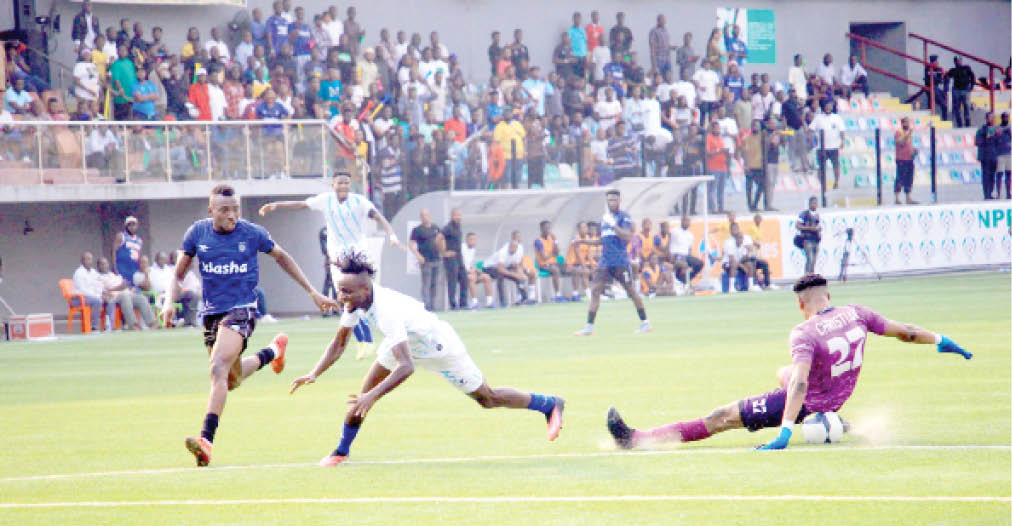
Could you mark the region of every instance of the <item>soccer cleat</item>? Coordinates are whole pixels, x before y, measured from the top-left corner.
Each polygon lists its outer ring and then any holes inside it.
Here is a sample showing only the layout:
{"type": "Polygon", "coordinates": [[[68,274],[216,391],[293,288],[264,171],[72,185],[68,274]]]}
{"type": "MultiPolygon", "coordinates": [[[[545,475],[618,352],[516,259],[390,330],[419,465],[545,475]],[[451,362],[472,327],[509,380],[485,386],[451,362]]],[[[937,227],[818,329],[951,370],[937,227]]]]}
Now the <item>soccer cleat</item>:
{"type": "Polygon", "coordinates": [[[641,334],[648,333],[652,331],[652,327],[649,320],[642,321],[640,326],[633,334],[641,334]]]}
{"type": "Polygon", "coordinates": [[[593,324],[587,324],[583,329],[579,330],[574,333],[575,336],[588,336],[593,335],[593,324]]]}
{"type": "Polygon", "coordinates": [[[334,467],[346,461],[348,457],[347,455],[330,455],[320,460],[319,466],[324,467],[334,467]]]}
{"type": "Polygon", "coordinates": [[[614,407],[610,407],[607,416],[607,426],[610,433],[618,446],[623,449],[632,449],[632,440],[633,430],[628,427],[624,422],[618,412],[614,407]]]}
{"type": "Polygon", "coordinates": [[[186,448],[195,456],[198,467],[204,467],[209,464],[212,445],[208,440],[202,437],[187,437],[185,441],[186,448]]]}
{"type": "Polygon", "coordinates": [[[548,426],[547,436],[549,441],[554,441],[558,436],[561,430],[563,421],[562,413],[564,412],[565,400],[561,397],[555,396],[555,405],[551,413],[547,416],[548,426]]]}
{"type": "Polygon", "coordinates": [[[273,340],[271,345],[273,346],[276,356],[270,363],[272,369],[276,374],[280,374],[284,370],[285,364],[285,356],[288,339],[287,335],[284,333],[278,333],[273,340]]]}

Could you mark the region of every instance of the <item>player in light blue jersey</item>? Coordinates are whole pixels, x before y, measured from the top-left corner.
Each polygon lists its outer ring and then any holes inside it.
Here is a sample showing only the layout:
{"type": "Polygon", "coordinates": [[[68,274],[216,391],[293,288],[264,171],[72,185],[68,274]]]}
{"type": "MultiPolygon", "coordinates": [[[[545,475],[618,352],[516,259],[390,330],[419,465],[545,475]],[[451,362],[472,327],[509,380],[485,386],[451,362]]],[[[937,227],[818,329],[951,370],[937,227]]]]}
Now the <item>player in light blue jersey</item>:
{"type": "Polygon", "coordinates": [[[593,335],[594,324],[602,292],[616,279],[636,306],[641,325],[634,333],[645,333],[651,331],[651,324],[647,318],[642,300],[637,291],[636,282],[632,277],[627,248],[628,242],[633,235],[633,222],[628,213],[620,210],[620,191],[613,189],[606,192],[607,210],[602,219],[600,240],[573,240],[577,243],[602,246],[601,256],[594,274],[586,326],[574,334],[581,336],[593,335]]]}
{"type": "Polygon", "coordinates": [[[282,333],[277,335],[269,346],[246,358],[241,356],[254,329],[258,279],[258,254],[262,252],[270,255],[306,291],[321,310],[337,307],[334,301],[323,296],[313,288],[296,262],[274,241],[263,227],[241,219],[239,199],[233,187],[223,184],[215,187],[211,192],[208,211],[212,217],[195,222],[184,236],[172,283],[169,288],[162,317],[168,326],[175,317],[174,301],[180,296],[181,282],[194,258],[198,258],[203,287],[203,299],[200,310],[204,321],[204,342],[210,356],[211,388],[201,437],[188,437],[185,442],[187,448],[196,458],[198,466],[206,466],[210,460],[211,447],[228,391],[238,387],[242,380],[269,363],[277,374],[283,370],[287,336],[282,333]]]}

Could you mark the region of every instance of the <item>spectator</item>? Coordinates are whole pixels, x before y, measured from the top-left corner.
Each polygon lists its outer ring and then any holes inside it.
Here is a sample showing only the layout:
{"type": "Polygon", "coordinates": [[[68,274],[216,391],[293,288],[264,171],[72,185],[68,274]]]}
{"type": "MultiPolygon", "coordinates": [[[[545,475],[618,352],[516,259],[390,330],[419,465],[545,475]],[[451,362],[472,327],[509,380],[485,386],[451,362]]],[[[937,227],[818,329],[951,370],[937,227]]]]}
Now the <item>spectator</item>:
{"type": "MultiPolygon", "coordinates": [[[[704,262],[692,255],[692,250],[694,243],[694,237],[690,229],[691,221],[688,215],[682,215],[679,228],[672,232],[668,252],[674,271],[675,277],[685,285],[688,291],[691,287],[691,282],[701,270],[704,262]]],[[[663,227],[667,223],[661,223],[663,227]]]]}
{"type": "Polygon", "coordinates": [[[628,60],[623,65],[625,78],[628,86],[639,85],[645,85],[646,77],[643,67],[638,64],[637,59],[637,53],[634,51],[628,51],[628,60]]]}
{"type": "Polygon", "coordinates": [[[91,49],[84,47],[79,54],[79,60],[75,65],[73,70],[74,82],[74,94],[78,101],[97,101],[99,94],[99,89],[100,80],[97,66],[92,60],[92,53],[91,49]]]}
{"type": "Polygon", "coordinates": [[[111,89],[113,97],[113,115],[115,120],[128,120],[132,112],[132,100],[133,86],[137,80],[136,67],[128,52],[126,45],[118,45],[118,59],[110,66],[111,84],[111,89]]]}
{"type": "Polygon", "coordinates": [[[464,309],[468,307],[468,290],[469,286],[468,269],[463,258],[462,236],[461,224],[462,216],[459,208],[454,208],[451,213],[450,221],[443,227],[442,232],[445,248],[442,255],[447,284],[448,298],[450,305],[450,310],[464,309]]]}
{"type": "Polygon", "coordinates": [[[750,131],[744,138],[742,142],[742,150],[744,159],[746,200],[749,210],[755,213],[762,192],[763,184],[763,148],[761,126],[760,120],[753,120],[751,126],[750,131]]]}
{"type": "Polygon", "coordinates": [[[396,127],[388,133],[386,144],[378,151],[379,173],[380,178],[378,186],[382,189],[382,198],[383,210],[385,214],[392,217],[401,206],[403,190],[401,135],[400,128],[396,127]]]}
{"type": "MultiPolygon", "coordinates": [[[[175,267],[170,262],[169,256],[164,252],[158,251],[155,256],[155,263],[150,269],[148,275],[152,291],[155,295],[158,310],[164,309],[164,303],[165,295],[174,280],[175,267]]],[[[201,299],[198,291],[191,290],[183,287],[180,294],[175,298],[182,304],[182,319],[191,326],[196,326],[198,307],[201,299]]]]}
{"type": "Polygon", "coordinates": [[[341,35],[344,34],[344,23],[340,18],[339,13],[336,7],[332,5],[328,10],[321,14],[324,29],[328,34],[330,46],[335,46],[339,43],[341,35]]]}
{"type": "Polygon", "coordinates": [[[819,216],[817,212],[818,201],[817,197],[811,196],[809,200],[807,209],[801,212],[796,228],[800,233],[795,237],[794,244],[804,251],[806,260],[804,273],[807,275],[815,272],[816,262],[819,246],[821,239],[821,227],[819,216]]]}
{"type": "Polygon", "coordinates": [[[652,69],[663,75],[672,70],[670,58],[670,54],[672,50],[676,50],[677,46],[670,45],[670,36],[665,26],[665,18],[662,13],[657,16],[657,25],[650,31],[648,40],[651,56],[651,63],[652,69]]]}
{"type": "Polygon", "coordinates": [[[71,307],[79,307],[86,306],[91,308],[91,328],[96,331],[101,330],[101,313],[103,302],[103,286],[98,272],[94,267],[94,256],[89,252],[84,252],[81,257],[81,264],[75,271],[73,275],[73,294],[83,294],[85,305],[80,304],[80,297],[71,297],[71,307]]]}
{"type": "Polygon", "coordinates": [[[111,329],[112,323],[111,318],[114,311],[112,307],[114,303],[119,306],[124,322],[124,327],[145,330],[158,326],[147,298],[132,288],[122,276],[111,271],[109,260],[103,257],[98,259],[97,269],[103,288],[103,296],[107,313],[106,327],[111,329]],[[141,314],[142,321],[136,320],[135,309],[141,314]]]}
{"type": "Polygon", "coordinates": [[[421,297],[427,311],[433,311],[439,272],[440,254],[445,250],[445,240],[439,228],[432,223],[430,212],[426,209],[422,209],[420,213],[421,223],[411,231],[409,247],[417,260],[421,274],[421,297]]]}
{"type": "Polygon", "coordinates": [[[507,307],[507,302],[504,281],[508,279],[516,284],[520,299],[517,304],[525,304],[529,302],[528,298],[534,294],[535,275],[531,269],[526,268],[523,264],[524,251],[519,231],[513,231],[509,242],[507,243],[485,260],[484,268],[491,278],[497,281],[497,285],[500,307],[507,307]]]}
{"type": "Polygon", "coordinates": [[[313,42],[312,35],[312,29],[305,21],[305,12],[303,6],[295,7],[295,19],[289,26],[289,35],[294,35],[293,50],[293,54],[295,59],[298,84],[300,87],[299,93],[304,91],[306,78],[305,71],[305,67],[311,59],[311,49],[319,43],[313,42]]]}
{"type": "Polygon", "coordinates": [[[963,64],[961,56],[954,56],[954,67],[946,73],[946,79],[951,80],[952,102],[952,110],[955,122],[955,126],[959,128],[971,126],[968,99],[969,92],[973,90],[974,84],[974,75],[972,69],[968,66],[963,64]]]}
{"type": "MultiPolygon", "coordinates": [[[[259,7],[252,9],[252,19],[250,22],[250,30],[252,37],[252,42],[254,47],[259,46],[263,47],[265,50],[270,48],[267,36],[267,26],[263,18],[263,14],[261,9],[259,7]]],[[[237,56],[238,54],[238,47],[237,49],[237,56]]]]}
{"type": "Polygon", "coordinates": [[[793,132],[789,141],[789,161],[793,172],[808,173],[811,169],[808,156],[807,128],[804,121],[804,107],[799,98],[798,92],[792,86],[788,99],[783,105],[783,115],[785,123],[793,132]]]}
{"type": "Polygon", "coordinates": [[[698,92],[700,115],[700,125],[702,126],[709,122],[719,106],[721,90],[721,78],[717,72],[720,62],[718,60],[704,63],[703,67],[696,71],[692,79],[696,86],[698,92]]]}
{"type": "Polygon", "coordinates": [[[705,170],[715,178],[707,183],[708,189],[709,209],[715,213],[724,213],[724,188],[728,174],[728,159],[730,152],[721,135],[721,128],[719,123],[715,121],[710,124],[709,133],[706,137],[706,165],[705,170]]]}
{"type": "Polygon", "coordinates": [[[273,15],[267,19],[265,26],[269,52],[273,56],[281,53],[281,46],[289,42],[289,23],[283,15],[282,6],[281,2],[275,1],[272,5],[273,15]]]}
{"type": "Polygon", "coordinates": [[[556,73],[565,78],[572,76],[579,76],[580,69],[579,66],[579,58],[573,55],[570,33],[561,33],[560,42],[555,48],[553,55],[553,61],[556,73]]]}
{"type": "Polygon", "coordinates": [[[504,113],[504,119],[494,127],[493,138],[503,150],[506,161],[504,176],[511,177],[514,173],[519,175],[522,169],[522,163],[525,156],[525,143],[526,131],[522,123],[516,119],[519,110],[508,109],[504,113]]]}
{"type": "Polygon", "coordinates": [[[983,195],[985,200],[993,199],[992,192],[995,186],[996,157],[993,141],[988,132],[995,123],[995,115],[991,112],[986,112],[984,124],[978,129],[975,135],[975,144],[977,147],[977,157],[980,163],[982,176],[983,195]]]}
{"type": "Polygon", "coordinates": [[[895,204],[900,205],[900,190],[904,191],[906,198],[906,204],[916,204],[910,197],[914,174],[914,164],[915,150],[913,146],[913,131],[911,127],[909,117],[904,116],[901,120],[901,128],[894,133],[895,146],[896,172],[894,186],[895,204]]]}
{"type": "Polygon", "coordinates": [[[608,162],[616,178],[631,177],[636,175],[638,162],[638,147],[637,140],[631,135],[627,133],[626,125],[625,121],[619,120],[614,127],[614,133],[608,142],[607,150],[608,162]]]}
{"type": "Polygon", "coordinates": [[[133,30],[134,34],[129,43],[129,50],[131,54],[137,56],[137,55],[144,56],[147,52],[151,45],[150,43],[144,40],[142,26],[140,22],[133,23],[133,30]]]}
{"type": "MultiPolygon", "coordinates": [[[[777,211],[772,207],[773,195],[778,179],[780,148],[782,140],[782,134],[778,127],[777,121],[773,115],[768,115],[763,127],[763,131],[766,135],[766,144],[765,173],[763,179],[763,184],[760,189],[763,197],[764,207],[764,211],[771,212],[777,211]]],[[[758,208],[758,197],[755,198],[755,207],[758,208]]]]}
{"type": "Polygon", "coordinates": [[[1012,154],[1012,128],[1010,128],[1009,113],[1003,112],[1001,118],[1000,127],[995,128],[993,132],[993,138],[996,158],[995,179],[995,186],[997,190],[997,197],[1000,198],[1002,177],[1004,174],[1004,184],[1006,192],[1006,199],[1012,199],[1012,154]]]}
{"type": "Polygon", "coordinates": [[[174,64],[169,68],[168,77],[161,79],[166,93],[166,113],[173,116],[178,120],[184,120],[190,118],[186,106],[188,91],[187,83],[183,76],[183,67],[178,64],[174,64]]]}
{"type": "Polygon", "coordinates": [[[558,263],[559,251],[558,243],[556,238],[552,232],[550,221],[545,220],[540,222],[539,226],[540,230],[540,236],[534,240],[535,257],[537,262],[537,268],[541,271],[546,272],[550,275],[552,282],[554,294],[552,301],[557,302],[561,302],[565,301],[562,295],[560,280],[562,273],[562,269],[558,263]]]}
{"type": "Polygon", "coordinates": [[[124,18],[120,20],[120,28],[116,34],[115,41],[118,49],[120,45],[125,45],[129,47],[129,43],[131,38],[130,33],[130,26],[129,19],[124,18]]]}
{"type": "Polygon", "coordinates": [[[819,159],[820,165],[824,171],[826,161],[830,160],[833,164],[834,178],[833,190],[839,189],[839,182],[841,171],[839,160],[839,151],[844,143],[845,124],[840,116],[834,112],[834,101],[830,100],[824,103],[823,112],[816,116],[809,128],[814,132],[821,135],[823,143],[819,153],[819,159]]]}
{"type": "Polygon", "coordinates": [[[365,32],[355,19],[356,15],[356,10],[354,6],[347,8],[347,17],[344,23],[344,36],[347,37],[347,41],[349,48],[349,52],[352,57],[357,57],[359,46],[364,36],[365,32]]]}
{"type": "Polygon", "coordinates": [[[540,119],[535,118],[529,120],[525,128],[525,138],[526,142],[525,151],[527,158],[528,188],[545,188],[544,173],[548,155],[546,144],[548,140],[548,135],[540,119]]]}
{"type": "Polygon", "coordinates": [[[94,42],[95,44],[91,51],[91,61],[95,64],[99,81],[103,86],[107,81],[106,75],[111,62],[116,53],[115,46],[112,46],[112,56],[108,55],[109,46],[106,41],[105,36],[100,33],[95,38],[94,42]]]}
{"type": "Polygon", "coordinates": [[[918,99],[923,95],[930,98],[929,90],[933,85],[934,89],[934,103],[943,121],[947,119],[946,94],[945,82],[946,76],[939,63],[938,65],[938,55],[929,55],[929,62],[924,69],[923,81],[925,87],[921,89],[913,95],[902,102],[909,104],[918,99]]]}
{"type": "Polygon", "coordinates": [[[572,18],[573,24],[568,30],[569,39],[571,44],[572,55],[576,59],[573,65],[573,73],[579,76],[585,77],[585,65],[588,52],[588,44],[586,32],[581,25],[581,13],[575,12],[572,18]]]}
{"type": "Polygon", "coordinates": [[[500,31],[493,31],[491,34],[491,43],[489,46],[487,51],[490,64],[490,75],[497,75],[497,64],[499,59],[502,55],[504,49],[501,45],[501,35],[500,31]]]}
{"type": "Polygon", "coordinates": [[[740,227],[737,223],[730,223],[729,228],[730,235],[724,242],[722,246],[722,267],[724,272],[723,281],[723,292],[727,293],[731,290],[748,291],[748,278],[752,273],[752,268],[748,260],[748,256],[752,240],[741,232],[740,227]]]}
{"type": "Polygon", "coordinates": [[[147,79],[148,74],[146,69],[142,67],[136,71],[137,80],[134,84],[132,90],[132,120],[157,120],[157,115],[155,106],[155,102],[159,97],[158,90],[154,83],[147,79]]]}
{"type": "Polygon", "coordinates": [[[570,301],[581,301],[584,293],[589,287],[589,279],[593,270],[589,260],[590,245],[578,242],[589,239],[589,228],[586,222],[581,221],[577,225],[576,233],[570,243],[565,261],[565,267],[562,274],[571,276],[573,294],[570,301]]]}
{"type": "Polygon", "coordinates": [[[202,48],[200,44],[199,31],[196,27],[190,27],[188,30],[187,37],[181,49],[180,55],[181,59],[186,60],[196,56],[197,52],[202,48]]]}
{"type": "Polygon", "coordinates": [[[840,68],[840,80],[842,95],[849,98],[852,90],[857,89],[861,90],[867,98],[869,91],[867,73],[858,61],[858,57],[852,55],[849,59],[849,63],[840,68]]]}
{"type": "Polygon", "coordinates": [[[249,58],[254,56],[255,47],[253,33],[249,30],[244,30],[240,42],[236,47],[235,56],[235,62],[242,66],[248,64],[249,58]]]}
{"type": "Polygon", "coordinates": [[[691,42],[693,36],[691,32],[686,32],[683,36],[683,44],[676,52],[676,59],[679,69],[679,77],[682,82],[692,82],[696,69],[696,65],[700,57],[694,49],[691,42]]]}
{"type": "Polygon", "coordinates": [[[795,54],[793,58],[793,66],[788,71],[788,83],[801,101],[807,99],[807,79],[808,77],[803,68],[803,59],[801,54],[795,54]]]}
{"type": "Polygon", "coordinates": [[[704,58],[704,64],[715,64],[714,69],[719,71],[721,67],[721,63],[723,58],[727,53],[721,49],[722,33],[720,28],[715,27],[711,32],[710,36],[708,39],[706,49],[706,54],[704,58]]]}
{"type": "Polygon", "coordinates": [[[515,67],[520,67],[525,61],[529,63],[529,49],[522,41],[523,34],[521,29],[514,29],[514,40],[508,47],[508,55],[514,66],[515,67]]]}
{"type": "Polygon", "coordinates": [[[815,74],[818,79],[828,88],[830,93],[833,93],[839,85],[839,78],[835,67],[832,63],[832,55],[828,53],[824,55],[823,62],[817,66],[815,74]]]}
{"type": "Polygon", "coordinates": [[[78,52],[84,49],[92,49],[96,47],[95,40],[98,35],[101,35],[99,22],[98,18],[93,15],[90,0],[83,0],[81,4],[81,9],[75,16],[73,20],[71,37],[77,47],[78,52]]]}
{"type": "Polygon", "coordinates": [[[725,93],[731,92],[734,96],[733,101],[744,100],[745,80],[738,68],[738,64],[729,60],[727,66],[728,71],[722,82],[725,93]]]}
{"type": "Polygon", "coordinates": [[[104,126],[92,126],[85,145],[86,165],[90,168],[98,169],[102,175],[109,175],[112,170],[119,162],[120,158],[119,154],[122,144],[110,127],[104,126]]]}
{"type": "Polygon", "coordinates": [[[616,14],[616,25],[611,28],[609,32],[608,42],[611,44],[612,51],[617,51],[623,55],[631,49],[632,45],[633,35],[630,29],[624,25],[625,15],[622,11],[616,14]]]}
{"type": "Polygon", "coordinates": [[[485,308],[493,308],[494,302],[492,288],[492,281],[490,276],[482,270],[477,268],[475,259],[475,255],[477,242],[477,234],[470,232],[465,235],[465,244],[462,248],[462,261],[467,273],[468,281],[468,288],[471,299],[470,308],[477,309],[480,304],[477,298],[476,289],[478,282],[482,283],[484,287],[486,301],[484,303],[485,308]]]}

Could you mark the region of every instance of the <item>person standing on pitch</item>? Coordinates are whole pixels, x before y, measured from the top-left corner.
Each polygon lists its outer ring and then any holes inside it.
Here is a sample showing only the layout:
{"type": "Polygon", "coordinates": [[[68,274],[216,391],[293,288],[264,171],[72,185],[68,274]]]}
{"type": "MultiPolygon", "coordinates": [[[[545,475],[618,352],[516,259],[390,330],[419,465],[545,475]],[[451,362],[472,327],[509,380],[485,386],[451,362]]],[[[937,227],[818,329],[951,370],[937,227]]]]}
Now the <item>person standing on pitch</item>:
{"type": "Polygon", "coordinates": [[[139,223],[136,217],[128,216],[124,222],[124,230],[117,234],[113,244],[114,248],[111,260],[113,262],[115,271],[127,281],[131,281],[139,266],[139,259],[143,250],[143,239],[138,234],[139,223]]]}
{"type": "Polygon", "coordinates": [[[336,466],[347,460],[351,445],[371,407],[413,374],[416,365],[441,375],[484,408],[504,407],[536,411],[544,415],[548,426],[547,436],[549,441],[555,440],[560,432],[565,401],[562,397],[529,393],[506,387],[491,388],[469,355],[462,341],[451,326],[426,309],[422,303],[406,295],[373,283],[374,269],[362,253],[350,253],[341,263],[342,276],[338,285],[341,301],[345,308],[338,331],[311,372],[293,381],[290,393],[294,393],[300,386],[311,384],[342,356],[351,332],[382,332],[384,339],[376,360],[365,377],[360,394],[351,395],[340,442],[334,451],[318,463],[325,467],[336,466]]]}
{"type": "Polygon", "coordinates": [[[203,287],[202,313],[204,329],[204,342],[210,357],[211,390],[200,437],[186,437],[185,446],[196,458],[197,466],[206,466],[210,461],[212,444],[228,392],[240,385],[241,381],[269,363],[276,374],[283,370],[288,339],[284,333],[277,334],[271,344],[252,356],[241,357],[254,330],[257,299],[255,289],[259,282],[258,252],[269,254],[309,295],[321,311],[337,307],[336,302],[323,296],[313,288],[294,259],[272,240],[265,228],[240,218],[240,200],[233,187],[220,183],[211,190],[208,210],[211,217],[196,221],[184,235],[181,250],[162,313],[163,322],[169,327],[176,316],[174,304],[181,293],[181,283],[194,258],[198,258],[203,287]]]}
{"type": "Polygon", "coordinates": [[[636,283],[632,278],[627,245],[633,234],[633,223],[628,213],[620,210],[620,191],[613,189],[606,192],[607,208],[602,220],[600,240],[582,240],[578,243],[602,246],[601,258],[594,273],[586,326],[574,334],[580,336],[588,336],[593,334],[595,320],[602,292],[615,280],[619,282],[635,305],[641,324],[635,333],[639,334],[651,331],[652,327],[647,317],[642,300],[636,289],[636,283]]]}
{"type": "Polygon", "coordinates": [[[667,442],[686,442],[702,440],[721,432],[741,428],[754,432],[760,429],[781,426],[777,439],[757,449],[778,450],[786,448],[793,433],[793,424],[802,422],[810,413],[838,411],[853,393],[865,356],[864,350],[868,333],[897,338],[903,342],[935,345],[938,353],[955,353],[968,360],[973,356],[947,337],[910,324],[891,320],[864,306],[853,304],[837,307],[832,305],[826,279],[819,274],[809,274],[798,280],[793,288],[805,321],[794,327],[790,334],[792,365],[781,368],[777,375],[779,387],[766,393],[746,398],[715,409],[706,417],[642,431],[629,428],[614,407],[608,409],[607,426],[618,446],[624,449],[667,442]]]}

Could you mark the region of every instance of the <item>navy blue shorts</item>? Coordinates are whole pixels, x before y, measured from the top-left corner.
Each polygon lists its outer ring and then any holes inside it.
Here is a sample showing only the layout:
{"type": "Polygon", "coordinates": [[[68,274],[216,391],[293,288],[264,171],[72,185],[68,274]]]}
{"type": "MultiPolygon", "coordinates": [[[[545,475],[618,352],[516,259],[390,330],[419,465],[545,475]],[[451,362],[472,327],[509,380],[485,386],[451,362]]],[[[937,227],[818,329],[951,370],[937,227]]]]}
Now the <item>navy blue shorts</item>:
{"type": "Polygon", "coordinates": [[[625,286],[632,283],[631,270],[630,265],[610,267],[601,265],[597,267],[593,276],[593,284],[602,283],[609,286],[613,280],[618,282],[620,285],[625,286]]]}
{"type": "MultiPolygon", "coordinates": [[[[781,426],[784,410],[786,403],[786,391],[781,387],[766,393],[746,398],[738,402],[739,413],[744,427],[752,432],[765,428],[781,426]]],[[[800,424],[810,413],[803,405],[795,422],[800,424]]]]}
{"type": "Polygon", "coordinates": [[[219,326],[223,325],[239,333],[243,340],[242,352],[246,350],[248,338],[252,335],[255,328],[256,322],[256,309],[253,307],[238,307],[222,313],[206,315],[203,320],[204,329],[203,333],[205,345],[209,348],[213,347],[216,341],[219,326]]]}

